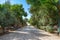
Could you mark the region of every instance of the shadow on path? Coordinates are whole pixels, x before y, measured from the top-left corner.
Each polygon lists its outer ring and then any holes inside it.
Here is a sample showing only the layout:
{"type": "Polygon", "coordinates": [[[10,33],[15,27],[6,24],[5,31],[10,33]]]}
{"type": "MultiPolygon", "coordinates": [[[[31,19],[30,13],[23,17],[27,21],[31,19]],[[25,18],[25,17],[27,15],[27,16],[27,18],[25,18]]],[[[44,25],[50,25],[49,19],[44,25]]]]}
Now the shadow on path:
{"type": "Polygon", "coordinates": [[[41,33],[43,31],[40,31],[34,28],[28,28],[30,27],[26,28],[28,29],[24,28],[21,30],[20,29],[16,31],[12,31],[11,33],[0,37],[0,40],[41,40],[39,37],[51,36],[49,35],[48,35],[41,33]]]}

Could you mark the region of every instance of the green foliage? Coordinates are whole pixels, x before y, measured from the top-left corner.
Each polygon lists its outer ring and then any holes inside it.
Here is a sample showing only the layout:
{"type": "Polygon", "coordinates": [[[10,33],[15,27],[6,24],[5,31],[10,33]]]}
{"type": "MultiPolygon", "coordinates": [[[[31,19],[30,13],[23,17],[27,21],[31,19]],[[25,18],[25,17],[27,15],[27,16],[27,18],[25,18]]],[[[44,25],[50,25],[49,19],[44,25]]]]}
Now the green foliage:
{"type": "Polygon", "coordinates": [[[24,10],[23,6],[21,5],[16,4],[12,5],[11,5],[9,1],[5,2],[4,4],[0,4],[0,24],[3,28],[4,27],[10,26],[16,24],[16,25],[20,24],[25,23],[22,17],[23,16],[25,16],[26,18],[27,14],[24,10]]]}
{"type": "MultiPolygon", "coordinates": [[[[32,16],[36,17],[34,19],[37,18],[35,19],[41,23],[39,24],[45,25],[46,24],[54,24],[52,23],[55,19],[56,21],[57,14],[58,16],[57,12],[57,8],[54,3],[58,2],[56,1],[58,0],[27,0],[27,3],[31,5],[30,11],[33,15],[32,16]],[[37,5],[36,6],[36,4],[37,4],[37,5]],[[41,4],[41,5],[40,6],[40,4],[41,4]],[[51,23],[49,23],[49,22],[50,22],[51,23]]],[[[31,18],[32,20],[33,18],[34,17],[31,18]]]]}
{"type": "MultiPolygon", "coordinates": [[[[44,26],[50,25],[54,26],[52,25],[57,24],[57,19],[58,21],[57,17],[58,19],[58,7],[57,9],[58,0],[26,0],[27,2],[30,6],[30,12],[32,15],[30,21],[31,24],[38,27],[39,28],[41,28],[41,26],[44,26]]],[[[51,30],[49,26],[47,29],[47,30],[51,31],[52,29],[51,30]]],[[[45,31],[45,26],[44,28],[41,29],[44,29],[45,31]]]]}
{"type": "Polygon", "coordinates": [[[39,29],[46,30],[46,26],[40,26],[39,29]]]}
{"type": "Polygon", "coordinates": [[[47,31],[51,33],[54,32],[53,28],[50,24],[50,27],[49,24],[46,28],[46,32],[47,31]]]}

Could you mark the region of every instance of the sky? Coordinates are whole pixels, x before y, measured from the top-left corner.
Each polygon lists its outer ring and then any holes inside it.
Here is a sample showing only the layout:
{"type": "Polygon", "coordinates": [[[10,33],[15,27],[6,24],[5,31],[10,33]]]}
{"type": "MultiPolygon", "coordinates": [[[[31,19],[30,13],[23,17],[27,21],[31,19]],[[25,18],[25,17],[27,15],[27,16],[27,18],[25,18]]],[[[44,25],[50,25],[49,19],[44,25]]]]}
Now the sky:
{"type": "MultiPolygon", "coordinates": [[[[27,18],[30,19],[31,15],[29,12],[29,10],[30,6],[26,3],[26,0],[10,0],[11,4],[22,4],[24,9],[27,13],[28,14],[27,18]]],[[[0,0],[0,4],[2,4],[7,0],[0,0]]],[[[23,16],[23,18],[24,18],[24,17],[23,16]]]]}

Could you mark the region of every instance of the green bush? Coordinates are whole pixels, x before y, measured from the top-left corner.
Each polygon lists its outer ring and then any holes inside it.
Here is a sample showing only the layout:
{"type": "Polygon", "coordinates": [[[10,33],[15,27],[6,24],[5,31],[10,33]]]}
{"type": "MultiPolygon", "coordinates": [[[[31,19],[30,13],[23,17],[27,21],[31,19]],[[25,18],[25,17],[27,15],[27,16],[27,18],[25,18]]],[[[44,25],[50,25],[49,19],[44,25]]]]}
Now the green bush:
{"type": "Polygon", "coordinates": [[[43,30],[46,30],[46,26],[40,26],[39,28],[43,30]]]}
{"type": "Polygon", "coordinates": [[[48,32],[53,33],[54,31],[53,26],[49,25],[48,26],[44,26],[36,27],[42,30],[44,30],[48,32]]]}
{"type": "Polygon", "coordinates": [[[54,31],[52,26],[46,26],[46,31],[51,32],[49,33],[53,33],[53,31],[54,31]]]}

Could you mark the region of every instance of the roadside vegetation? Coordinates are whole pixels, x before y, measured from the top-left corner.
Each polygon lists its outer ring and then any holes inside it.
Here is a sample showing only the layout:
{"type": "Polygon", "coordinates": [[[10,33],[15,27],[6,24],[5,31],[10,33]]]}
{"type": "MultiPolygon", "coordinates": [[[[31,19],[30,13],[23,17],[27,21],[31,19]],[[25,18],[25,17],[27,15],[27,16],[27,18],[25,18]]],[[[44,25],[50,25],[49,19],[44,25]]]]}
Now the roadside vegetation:
{"type": "Polygon", "coordinates": [[[26,17],[27,16],[27,12],[25,12],[22,4],[15,4],[11,5],[9,1],[7,1],[3,4],[0,4],[0,33],[4,33],[6,29],[7,30],[12,28],[15,29],[22,27],[26,25],[26,21],[24,19],[23,21],[23,16],[26,17]]]}
{"type": "Polygon", "coordinates": [[[13,4],[13,5],[9,3],[11,2],[7,1],[3,4],[0,4],[0,33],[4,33],[5,31],[10,29],[14,30],[22,27],[26,25],[27,25],[26,22],[27,21],[32,25],[38,28],[49,32],[53,32],[57,29],[58,25],[59,23],[60,25],[60,9],[59,0],[26,0],[27,4],[31,6],[30,7],[29,11],[32,15],[30,19],[29,20],[27,19],[23,19],[23,15],[25,18],[27,16],[27,12],[25,12],[25,11],[22,4],[13,4]]]}
{"type": "Polygon", "coordinates": [[[59,16],[60,18],[59,9],[60,11],[59,7],[60,7],[58,3],[60,2],[57,0],[26,0],[27,2],[30,6],[30,12],[32,15],[29,21],[30,24],[40,29],[42,29],[49,32],[54,32],[54,27],[56,24],[56,28],[58,23],[59,24],[60,23],[59,18],[60,20],[59,16]]]}

